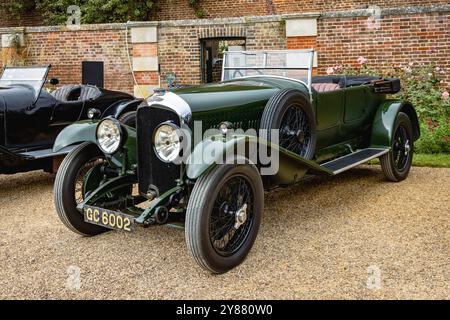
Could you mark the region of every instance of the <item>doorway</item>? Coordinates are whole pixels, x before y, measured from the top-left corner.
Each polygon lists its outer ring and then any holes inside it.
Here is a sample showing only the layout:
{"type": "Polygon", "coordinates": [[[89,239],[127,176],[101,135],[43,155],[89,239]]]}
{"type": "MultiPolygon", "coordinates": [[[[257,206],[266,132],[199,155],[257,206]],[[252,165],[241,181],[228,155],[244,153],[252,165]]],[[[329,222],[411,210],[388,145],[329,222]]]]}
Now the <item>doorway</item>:
{"type": "Polygon", "coordinates": [[[223,53],[226,51],[244,51],[246,47],[246,38],[238,38],[230,37],[228,38],[210,38],[201,40],[201,67],[202,83],[212,83],[221,81],[223,58],[223,53]]]}

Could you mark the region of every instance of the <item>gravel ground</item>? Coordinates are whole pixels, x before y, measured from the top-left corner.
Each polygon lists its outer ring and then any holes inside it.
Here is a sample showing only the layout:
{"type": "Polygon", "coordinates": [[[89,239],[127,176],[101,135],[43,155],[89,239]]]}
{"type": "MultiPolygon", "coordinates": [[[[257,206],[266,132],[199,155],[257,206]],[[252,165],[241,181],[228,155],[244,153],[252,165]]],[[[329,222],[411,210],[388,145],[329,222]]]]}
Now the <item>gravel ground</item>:
{"type": "Polygon", "coordinates": [[[384,182],[379,166],[357,168],[336,178],[316,177],[289,188],[276,190],[267,195],[263,223],[256,243],[244,264],[225,275],[213,276],[197,267],[187,254],[183,230],[166,227],[156,227],[131,234],[112,232],[92,238],[83,238],[69,231],[60,223],[54,210],[52,189],[53,177],[44,173],[36,172],[0,177],[0,299],[126,299],[133,298],[156,299],[321,299],[328,298],[349,299],[358,298],[365,299],[450,298],[450,195],[450,169],[413,168],[408,180],[399,184],[384,182]],[[73,266],[81,269],[81,287],[77,290],[66,285],[73,266]],[[380,282],[368,287],[369,270],[380,271],[380,282]]]}

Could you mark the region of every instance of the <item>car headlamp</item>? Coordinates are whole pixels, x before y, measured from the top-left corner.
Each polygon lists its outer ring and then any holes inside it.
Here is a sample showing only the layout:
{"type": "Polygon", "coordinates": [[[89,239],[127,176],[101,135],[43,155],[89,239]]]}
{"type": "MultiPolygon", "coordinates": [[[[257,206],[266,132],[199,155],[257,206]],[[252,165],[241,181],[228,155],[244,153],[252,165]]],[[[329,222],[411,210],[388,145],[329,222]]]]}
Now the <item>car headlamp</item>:
{"type": "Polygon", "coordinates": [[[89,119],[95,119],[99,118],[101,114],[100,110],[99,110],[95,108],[90,108],[88,111],[87,115],[89,119]]]}
{"type": "Polygon", "coordinates": [[[108,118],[103,120],[98,124],[96,133],[97,143],[99,147],[104,153],[108,154],[112,154],[118,151],[122,144],[124,137],[122,127],[118,120],[112,118],[108,118]]]}
{"type": "Polygon", "coordinates": [[[233,124],[230,122],[223,122],[219,124],[219,129],[222,135],[225,136],[228,134],[229,130],[233,129],[233,124]]]}
{"type": "Polygon", "coordinates": [[[172,162],[179,157],[182,149],[182,142],[183,138],[179,127],[169,122],[160,125],[155,131],[153,139],[154,147],[155,151],[157,155],[162,161],[167,162],[172,162]]]}

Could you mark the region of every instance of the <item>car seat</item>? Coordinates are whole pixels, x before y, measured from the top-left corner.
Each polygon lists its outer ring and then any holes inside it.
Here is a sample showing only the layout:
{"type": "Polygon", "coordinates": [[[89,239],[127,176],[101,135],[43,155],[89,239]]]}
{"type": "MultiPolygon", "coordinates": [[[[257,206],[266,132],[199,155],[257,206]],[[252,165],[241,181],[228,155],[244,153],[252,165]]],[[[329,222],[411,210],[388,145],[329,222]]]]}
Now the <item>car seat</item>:
{"type": "Polygon", "coordinates": [[[81,85],[81,90],[80,95],[78,99],[80,101],[92,100],[96,99],[102,94],[99,88],[95,86],[89,85],[83,85],[82,87],[81,85]]]}
{"type": "Polygon", "coordinates": [[[76,85],[71,84],[67,85],[64,85],[52,92],[51,95],[57,100],[65,102],[74,100],[71,97],[75,91],[80,89],[80,85],[76,85]]]}

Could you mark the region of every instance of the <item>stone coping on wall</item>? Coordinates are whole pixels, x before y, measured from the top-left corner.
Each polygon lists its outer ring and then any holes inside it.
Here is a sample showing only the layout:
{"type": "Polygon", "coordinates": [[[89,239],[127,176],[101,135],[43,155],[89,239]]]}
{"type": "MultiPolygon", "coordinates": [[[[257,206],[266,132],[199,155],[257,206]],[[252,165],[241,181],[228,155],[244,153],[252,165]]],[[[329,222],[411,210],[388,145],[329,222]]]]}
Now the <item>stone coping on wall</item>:
{"type": "MultiPolygon", "coordinates": [[[[276,15],[262,16],[255,16],[228,18],[202,19],[180,20],[156,21],[119,23],[101,24],[87,24],[76,27],[58,26],[20,27],[0,28],[0,34],[5,33],[25,33],[62,32],[79,31],[123,30],[127,28],[140,27],[147,27],[151,26],[164,27],[201,26],[228,24],[242,24],[255,23],[274,22],[292,19],[317,19],[338,18],[361,17],[369,16],[373,13],[373,8],[319,13],[317,12],[276,15]]],[[[440,5],[417,6],[398,8],[392,8],[380,9],[381,16],[433,13],[440,12],[450,12],[450,4],[440,5]]]]}

